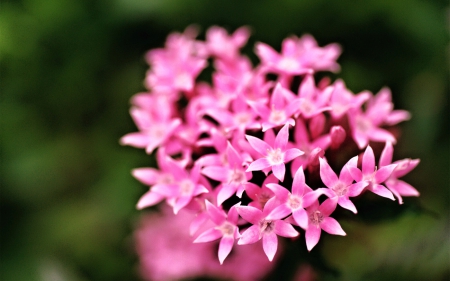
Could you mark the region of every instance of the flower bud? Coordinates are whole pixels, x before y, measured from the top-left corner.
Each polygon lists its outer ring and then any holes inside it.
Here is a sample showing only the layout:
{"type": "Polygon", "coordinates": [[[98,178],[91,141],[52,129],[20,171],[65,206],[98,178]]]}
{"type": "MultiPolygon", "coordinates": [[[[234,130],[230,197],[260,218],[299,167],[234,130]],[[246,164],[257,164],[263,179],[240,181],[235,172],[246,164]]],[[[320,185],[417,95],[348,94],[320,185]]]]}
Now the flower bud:
{"type": "Polygon", "coordinates": [[[337,149],[344,141],[346,137],[346,133],[342,126],[333,126],[330,131],[331,141],[331,148],[333,149],[337,149]]]}

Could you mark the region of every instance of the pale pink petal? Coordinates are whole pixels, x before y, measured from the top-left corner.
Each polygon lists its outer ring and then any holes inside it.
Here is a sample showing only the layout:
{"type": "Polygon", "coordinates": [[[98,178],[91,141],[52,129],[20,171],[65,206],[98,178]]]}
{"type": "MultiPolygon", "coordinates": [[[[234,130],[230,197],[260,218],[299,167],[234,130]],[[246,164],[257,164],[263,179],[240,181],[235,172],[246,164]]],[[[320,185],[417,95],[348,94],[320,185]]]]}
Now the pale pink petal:
{"type": "Polygon", "coordinates": [[[272,232],[272,233],[265,234],[263,237],[263,248],[270,262],[271,261],[272,261],[277,250],[278,240],[276,234],[272,232]]]}
{"type": "Polygon", "coordinates": [[[211,228],[200,234],[193,242],[196,243],[200,243],[213,241],[219,239],[221,236],[222,238],[222,233],[220,230],[213,228],[211,228]]]}
{"type": "Polygon", "coordinates": [[[373,151],[371,147],[369,146],[368,145],[364,153],[362,161],[362,173],[363,175],[367,175],[373,173],[375,169],[375,159],[373,151]]]}
{"type": "Polygon", "coordinates": [[[260,158],[250,164],[246,171],[246,172],[257,171],[262,170],[271,166],[271,165],[267,159],[268,158],[260,158]]]}
{"type": "Polygon", "coordinates": [[[132,175],[137,179],[144,184],[149,185],[153,185],[157,182],[159,177],[161,173],[159,170],[152,168],[137,168],[132,170],[132,175]]]}
{"type": "MultiPolygon", "coordinates": [[[[268,216],[265,218],[268,220],[277,220],[282,219],[286,217],[291,214],[291,209],[286,206],[286,204],[281,204],[270,212],[268,216]]],[[[270,200],[272,200],[271,198],[270,200]]]]}
{"type": "Polygon", "coordinates": [[[188,196],[182,196],[178,198],[177,198],[174,207],[173,205],[174,214],[176,214],[183,208],[188,205],[189,202],[191,201],[192,197],[188,196]]]}
{"type": "Polygon", "coordinates": [[[355,205],[348,198],[344,196],[340,196],[338,200],[338,203],[341,207],[351,211],[356,214],[357,212],[355,205]]]}
{"type": "Polygon", "coordinates": [[[139,200],[136,206],[136,208],[140,210],[141,209],[151,206],[155,205],[162,201],[165,197],[162,195],[153,191],[154,190],[149,190],[151,191],[146,192],[139,200]]]}
{"type": "Polygon", "coordinates": [[[382,152],[380,157],[379,164],[381,166],[386,166],[392,163],[393,155],[393,146],[391,142],[386,142],[385,146],[382,152]]]}
{"type": "Polygon", "coordinates": [[[319,189],[312,191],[306,192],[303,198],[303,207],[306,208],[310,206],[315,203],[320,196],[321,195],[325,194],[324,191],[329,191],[329,189],[327,188],[319,188],[319,189]]]}
{"type": "Polygon", "coordinates": [[[216,225],[220,225],[226,220],[226,216],[225,212],[214,205],[207,200],[205,200],[205,203],[208,214],[210,218],[216,225]]]}
{"type": "Polygon", "coordinates": [[[276,110],[280,110],[284,109],[285,105],[285,100],[282,92],[283,90],[283,89],[280,83],[277,83],[272,93],[271,100],[270,102],[272,107],[276,110]]]}
{"type": "Polygon", "coordinates": [[[329,165],[323,158],[319,158],[320,164],[320,176],[323,182],[327,187],[332,188],[338,183],[338,178],[334,171],[333,171],[329,165]]]}
{"type": "Polygon", "coordinates": [[[272,170],[276,178],[277,178],[282,182],[284,181],[285,171],[285,165],[284,163],[280,163],[272,166],[272,170]]]}
{"type": "Polygon", "coordinates": [[[237,186],[236,185],[228,184],[222,184],[222,188],[219,191],[217,197],[217,203],[218,205],[222,205],[223,202],[228,199],[236,193],[237,186]]]}
{"type": "Polygon", "coordinates": [[[358,182],[349,186],[348,189],[347,195],[350,197],[354,197],[359,195],[364,189],[368,184],[368,182],[366,181],[361,181],[363,182],[358,182]]]}
{"type": "Polygon", "coordinates": [[[265,142],[258,138],[252,136],[246,135],[246,138],[252,147],[258,152],[262,155],[266,156],[268,152],[268,151],[272,150],[272,147],[271,147],[265,142]]]}
{"type": "Polygon", "coordinates": [[[179,190],[179,186],[176,184],[157,184],[153,186],[152,187],[152,191],[165,196],[169,198],[178,196],[179,190]]]}
{"type": "Polygon", "coordinates": [[[362,180],[363,176],[361,170],[360,171],[357,167],[351,166],[347,166],[347,168],[351,175],[355,181],[360,182],[362,180]]]}
{"type": "Polygon", "coordinates": [[[228,212],[227,217],[229,222],[234,223],[232,224],[237,224],[239,215],[237,211],[237,207],[240,206],[241,203],[240,202],[232,206],[228,212]]]}
{"type": "Polygon", "coordinates": [[[242,163],[243,161],[241,157],[230,143],[228,141],[227,148],[227,159],[230,166],[232,168],[242,167],[242,163]]]}
{"type": "Polygon", "coordinates": [[[258,42],[255,45],[255,52],[262,61],[263,62],[265,63],[277,61],[279,57],[279,54],[268,45],[264,43],[258,42]]]}
{"type": "Polygon", "coordinates": [[[347,167],[349,166],[356,167],[358,159],[356,155],[355,157],[351,158],[343,167],[341,170],[339,177],[339,180],[347,185],[350,185],[353,181],[354,180],[348,168],[347,167]]]}
{"type": "Polygon", "coordinates": [[[378,195],[383,197],[388,198],[392,200],[395,200],[392,193],[385,187],[382,185],[376,184],[372,184],[370,189],[369,190],[378,195]]]}
{"type": "Polygon", "coordinates": [[[288,142],[289,134],[289,125],[287,122],[280,130],[277,135],[275,139],[274,149],[275,148],[280,148],[283,152],[288,142]]]}
{"type": "Polygon", "coordinates": [[[326,199],[319,207],[319,211],[323,214],[323,216],[327,217],[335,210],[337,203],[337,199],[329,198],[330,199],[326,199]]]}
{"type": "Polygon", "coordinates": [[[320,222],[320,227],[325,231],[330,234],[336,235],[340,235],[345,236],[346,234],[343,230],[339,223],[333,218],[329,217],[325,217],[321,223],[320,222]]]}
{"type": "Polygon", "coordinates": [[[414,187],[407,183],[401,180],[395,180],[392,184],[389,180],[386,184],[391,190],[396,190],[400,195],[405,196],[417,196],[421,195],[419,193],[414,187]],[[389,186],[388,184],[389,182],[389,186]]]}
{"type": "Polygon", "coordinates": [[[149,142],[149,135],[141,132],[133,132],[135,133],[131,133],[127,134],[120,139],[120,144],[123,145],[128,145],[133,146],[139,148],[146,148],[149,142]]]}
{"type": "Polygon", "coordinates": [[[238,245],[241,245],[254,243],[260,240],[261,238],[261,236],[259,226],[255,225],[253,225],[250,227],[242,233],[240,238],[238,241],[238,245]]]}
{"type": "Polygon", "coordinates": [[[204,212],[197,214],[197,215],[193,220],[190,225],[189,232],[191,236],[195,234],[203,224],[207,221],[209,217],[207,213],[205,212],[204,212]]]}
{"type": "Polygon", "coordinates": [[[223,262],[228,255],[231,251],[233,247],[234,243],[234,238],[225,236],[221,239],[219,246],[218,255],[218,257],[221,265],[223,262]]]}
{"type": "Polygon", "coordinates": [[[374,177],[376,183],[382,183],[389,178],[397,165],[396,164],[392,164],[390,165],[384,166],[377,170],[374,177]]]}
{"type": "Polygon", "coordinates": [[[308,224],[309,220],[308,214],[305,210],[301,208],[293,212],[293,217],[295,221],[301,228],[306,229],[308,228],[308,224]]]}
{"type": "Polygon", "coordinates": [[[395,138],[391,133],[384,129],[378,128],[373,128],[370,133],[369,136],[370,139],[374,141],[384,142],[388,141],[393,143],[394,144],[396,143],[396,139],[395,138]]]}
{"type": "Polygon", "coordinates": [[[307,187],[305,183],[305,177],[304,173],[303,168],[301,165],[300,167],[296,172],[293,179],[292,188],[292,194],[296,195],[297,196],[301,196],[303,195],[305,191],[305,187],[307,187]]]}
{"type": "Polygon", "coordinates": [[[236,209],[240,216],[245,220],[255,225],[257,225],[262,218],[263,216],[262,211],[256,208],[248,206],[237,206],[236,209]]]}
{"type": "Polygon", "coordinates": [[[309,225],[308,229],[306,229],[305,234],[305,238],[307,246],[308,251],[311,251],[313,247],[317,244],[320,238],[321,234],[321,228],[317,226],[313,225],[309,225]]]}
{"type": "Polygon", "coordinates": [[[273,191],[277,198],[282,202],[286,201],[289,195],[289,191],[284,187],[274,183],[270,183],[265,185],[267,186],[266,187],[273,191]]]}
{"type": "Polygon", "coordinates": [[[284,160],[283,158],[284,163],[290,162],[292,160],[304,154],[304,152],[296,148],[292,148],[287,150],[286,150],[284,154],[284,160]]]}

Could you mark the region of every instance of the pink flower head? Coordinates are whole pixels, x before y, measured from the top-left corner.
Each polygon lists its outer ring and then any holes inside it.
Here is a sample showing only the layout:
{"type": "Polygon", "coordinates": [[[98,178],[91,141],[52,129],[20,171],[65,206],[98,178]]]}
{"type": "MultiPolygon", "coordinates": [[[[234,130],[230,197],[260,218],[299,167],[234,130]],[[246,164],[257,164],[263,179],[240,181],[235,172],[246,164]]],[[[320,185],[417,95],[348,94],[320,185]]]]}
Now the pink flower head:
{"type": "Polygon", "coordinates": [[[266,204],[262,211],[254,207],[248,206],[238,206],[237,210],[240,216],[245,220],[249,222],[253,225],[243,232],[238,242],[239,245],[254,243],[262,239],[264,251],[270,261],[272,261],[277,250],[278,242],[277,235],[285,237],[295,237],[300,234],[295,230],[291,224],[281,220],[267,219],[267,217],[276,205],[270,204],[266,204]]]}
{"type": "Polygon", "coordinates": [[[381,183],[385,182],[391,175],[397,165],[396,164],[392,164],[380,167],[379,170],[375,165],[375,159],[373,151],[371,147],[367,146],[362,159],[362,170],[359,170],[357,167],[352,165],[348,166],[351,175],[356,182],[367,182],[367,190],[368,190],[380,196],[395,200],[392,193],[385,187],[381,183]]]}
{"type": "Polygon", "coordinates": [[[329,104],[331,107],[331,114],[334,119],[338,119],[342,117],[349,109],[354,108],[360,108],[364,102],[368,100],[371,95],[369,92],[365,91],[357,95],[355,95],[350,91],[346,88],[344,81],[339,79],[334,83],[334,87],[330,99],[329,104]]]}
{"type": "Polygon", "coordinates": [[[284,179],[285,171],[285,164],[295,158],[303,154],[301,150],[294,148],[287,149],[287,145],[289,136],[289,125],[287,122],[280,130],[277,135],[275,139],[275,143],[273,148],[265,142],[257,138],[252,136],[246,135],[246,137],[251,146],[262,155],[264,156],[251,163],[247,169],[247,171],[255,171],[262,170],[269,167],[272,167],[272,171],[277,178],[281,181],[285,180],[284,179]]]}
{"type": "Polygon", "coordinates": [[[309,219],[307,213],[304,208],[308,207],[315,202],[322,193],[321,190],[317,190],[313,191],[310,187],[306,185],[305,180],[304,172],[302,167],[300,167],[294,177],[292,185],[292,193],[290,192],[284,187],[274,183],[270,184],[266,186],[273,191],[276,197],[270,200],[277,200],[281,204],[273,209],[267,217],[267,219],[282,219],[291,214],[298,225],[305,229],[308,227],[308,221],[309,219]]]}
{"type": "Polygon", "coordinates": [[[305,238],[307,246],[308,251],[311,251],[313,247],[317,244],[320,238],[321,234],[321,230],[323,230],[330,234],[336,235],[340,235],[345,236],[346,234],[343,230],[338,222],[334,218],[329,217],[331,213],[335,210],[337,201],[334,199],[326,199],[320,206],[318,201],[315,201],[307,210],[309,218],[308,228],[306,229],[305,238]]]}
{"type": "MultiPolygon", "coordinates": [[[[392,173],[386,181],[385,184],[388,189],[396,196],[399,201],[399,204],[403,204],[402,196],[419,196],[419,192],[415,188],[409,184],[404,181],[397,179],[405,175],[415,168],[419,164],[420,160],[418,159],[404,159],[393,162],[396,166],[392,173]]],[[[381,155],[379,163],[381,167],[389,166],[392,162],[393,152],[393,146],[391,142],[387,142],[383,151],[381,155]]]]}
{"type": "Polygon", "coordinates": [[[213,221],[216,226],[205,231],[198,236],[194,241],[194,243],[204,242],[208,242],[216,240],[221,238],[219,246],[218,255],[221,265],[225,259],[231,251],[233,247],[235,239],[239,238],[239,234],[237,225],[238,219],[238,214],[234,205],[228,212],[228,215],[221,209],[215,206],[206,200],[206,206],[209,217],[213,221]]]}
{"type": "Polygon", "coordinates": [[[314,79],[312,75],[306,75],[299,88],[298,91],[299,98],[298,99],[300,112],[304,118],[308,119],[314,117],[322,112],[327,111],[331,109],[328,105],[329,98],[331,93],[333,89],[332,87],[327,87],[322,90],[316,88],[314,79]]]}
{"type": "Polygon", "coordinates": [[[353,178],[350,173],[349,167],[357,167],[357,157],[352,157],[343,167],[338,178],[334,171],[333,171],[329,165],[323,158],[319,158],[320,164],[320,176],[323,182],[329,189],[326,195],[331,198],[337,197],[338,199],[337,203],[342,207],[351,211],[356,214],[357,212],[356,208],[353,203],[349,199],[349,197],[354,197],[359,195],[368,184],[368,181],[363,181],[353,184],[353,178]]]}

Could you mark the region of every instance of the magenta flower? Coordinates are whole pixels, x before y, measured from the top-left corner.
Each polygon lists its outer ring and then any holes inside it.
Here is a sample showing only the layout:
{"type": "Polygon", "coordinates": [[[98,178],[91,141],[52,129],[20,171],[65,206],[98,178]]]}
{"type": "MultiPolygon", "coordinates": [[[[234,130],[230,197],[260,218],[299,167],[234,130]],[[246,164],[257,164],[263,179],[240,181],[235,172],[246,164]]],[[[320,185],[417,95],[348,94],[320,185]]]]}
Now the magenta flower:
{"type": "Polygon", "coordinates": [[[397,165],[396,164],[392,164],[384,166],[379,169],[375,165],[375,159],[373,151],[371,147],[367,146],[362,159],[362,170],[360,170],[355,166],[348,166],[351,175],[355,181],[359,183],[364,181],[368,184],[366,189],[380,196],[395,200],[392,193],[385,187],[381,183],[385,182],[391,175],[397,165]]]}
{"type": "Polygon", "coordinates": [[[338,119],[342,117],[349,109],[354,108],[360,108],[364,102],[365,102],[370,98],[371,94],[366,91],[362,92],[359,94],[355,95],[350,91],[346,87],[344,81],[338,79],[334,84],[334,88],[331,95],[329,102],[331,109],[330,113],[334,119],[338,119]]]}
{"type": "Polygon", "coordinates": [[[225,259],[231,251],[233,247],[235,239],[239,238],[239,234],[237,225],[238,219],[238,214],[234,205],[228,212],[228,215],[221,209],[215,206],[206,200],[206,206],[208,214],[211,220],[215,223],[216,227],[211,228],[205,231],[198,236],[194,241],[194,243],[207,242],[213,241],[222,238],[219,245],[218,256],[221,265],[225,259]]]}
{"type": "Polygon", "coordinates": [[[327,111],[332,109],[328,106],[329,98],[332,92],[333,88],[331,87],[327,87],[322,90],[316,88],[314,79],[312,75],[306,75],[299,88],[298,91],[299,98],[298,99],[300,112],[304,118],[308,119],[322,112],[327,111]]]}
{"type": "Polygon", "coordinates": [[[238,206],[237,210],[240,216],[245,220],[249,222],[253,225],[243,232],[238,242],[239,245],[254,243],[262,239],[263,241],[263,248],[269,260],[272,261],[277,250],[278,242],[277,235],[285,237],[295,237],[300,234],[295,230],[291,224],[281,220],[267,219],[267,217],[276,205],[270,204],[266,204],[262,211],[254,207],[248,206],[238,206]]]}
{"type": "Polygon", "coordinates": [[[245,191],[247,195],[253,201],[247,205],[257,208],[261,210],[263,210],[265,205],[271,198],[275,196],[275,195],[272,190],[270,190],[267,186],[267,184],[274,183],[278,183],[278,179],[272,174],[268,175],[270,176],[267,176],[263,183],[261,187],[255,184],[250,183],[246,186],[246,190],[245,191]]]}
{"type": "Polygon", "coordinates": [[[303,154],[301,150],[294,148],[286,149],[288,141],[289,133],[288,128],[290,124],[285,124],[280,130],[277,135],[275,139],[275,143],[273,148],[265,142],[257,138],[252,136],[246,135],[246,137],[251,146],[264,157],[258,159],[250,164],[246,171],[255,171],[262,170],[269,167],[272,167],[272,171],[277,178],[281,181],[285,180],[284,179],[285,171],[285,164],[295,158],[303,154]]]}
{"type": "Polygon", "coordinates": [[[337,197],[338,199],[337,203],[342,207],[351,211],[356,214],[357,212],[356,208],[353,203],[349,199],[349,197],[354,197],[359,195],[368,184],[368,182],[364,181],[358,182],[353,184],[353,178],[349,170],[349,167],[357,167],[357,157],[355,156],[346,163],[343,167],[338,178],[334,171],[333,171],[329,165],[323,158],[319,158],[320,164],[320,176],[324,184],[329,188],[326,194],[328,197],[333,198],[337,197]]]}
{"type": "Polygon", "coordinates": [[[245,45],[248,39],[250,32],[247,27],[242,27],[238,29],[230,36],[228,35],[226,30],[222,28],[217,26],[213,26],[207,30],[206,35],[206,47],[209,52],[213,55],[219,58],[229,60],[233,59],[239,55],[239,49],[245,45]]]}
{"type": "Polygon", "coordinates": [[[306,229],[305,238],[307,246],[308,251],[311,251],[313,247],[317,244],[320,238],[321,234],[321,229],[330,234],[346,236],[346,234],[343,230],[338,222],[334,218],[329,217],[331,213],[335,210],[337,202],[335,199],[326,199],[319,207],[319,202],[315,201],[307,210],[309,218],[308,228],[306,229]]]}
{"type": "Polygon", "coordinates": [[[291,214],[298,225],[305,229],[308,227],[308,215],[304,208],[308,207],[316,201],[321,194],[323,194],[322,190],[317,190],[313,191],[310,187],[306,185],[305,180],[304,172],[302,167],[300,167],[295,174],[292,185],[292,193],[290,192],[284,187],[274,183],[270,184],[266,186],[273,191],[276,197],[270,200],[276,199],[281,204],[273,209],[267,217],[267,219],[272,220],[282,219],[291,214]]]}
{"type": "MultiPolygon", "coordinates": [[[[402,196],[419,196],[419,192],[415,188],[409,184],[404,181],[397,179],[405,175],[415,168],[419,164],[420,160],[418,159],[404,159],[402,160],[398,160],[393,163],[397,165],[385,183],[386,187],[396,196],[399,201],[399,204],[403,204],[402,196]]],[[[389,166],[392,162],[393,152],[393,147],[391,142],[387,142],[384,148],[379,161],[380,167],[389,166]]]]}

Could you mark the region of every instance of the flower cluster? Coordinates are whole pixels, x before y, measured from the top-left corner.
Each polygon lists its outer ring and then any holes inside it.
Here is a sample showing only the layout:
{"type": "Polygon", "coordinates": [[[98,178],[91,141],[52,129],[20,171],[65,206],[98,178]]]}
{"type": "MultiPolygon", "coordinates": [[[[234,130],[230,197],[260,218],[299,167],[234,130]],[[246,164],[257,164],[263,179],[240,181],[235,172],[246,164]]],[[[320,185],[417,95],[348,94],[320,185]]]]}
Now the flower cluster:
{"type": "Polygon", "coordinates": [[[311,35],[285,38],[280,53],[264,43],[257,43],[254,49],[261,62],[254,68],[248,57],[241,54],[240,49],[248,41],[249,29],[242,27],[230,35],[222,28],[212,27],[207,32],[205,41],[196,40],[197,31],[190,27],[183,33],[174,33],[168,37],[164,48],[151,50],[145,55],[150,68],[144,81],[148,91],[136,94],[132,99],[131,115],[139,131],[121,137],[122,144],[145,149],[149,155],[156,151],[157,168],[138,168],[132,171],[133,176],[150,188],[137,203],[138,209],[156,205],[163,201],[171,207],[174,213],[189,211],[196,215],[188,228],[196,244],[220,239],[217,256],[222,264],[235,245],[251,244],[261,240],[265,254],[272,261],[277,250],[278,236],[294,238],[304,229],[307,249],[311,250],[319,241],[322,230],[332,235],[346,235],[338,222],[331,216],[338,205],[356,214],[357,210],[352,200],[367,191],[402,203],[402,196],[419,196],[417,189],[399,179],[420,163],[418,159],[408,159],[392,162],[396,137],[388,128],[409,118],[409,112],[393,109],[390,90],[384,87],[375,95],[367,90],[354,95],[341,80],[332,81],[326,77],[317,82],[315,76],[318,71],[339,71],[339,66],[336,61],[341,52],[339,45],[333,43],[321,48],[311,35]],[[368,142],[383,143],[384,147],[377,165],[374,151],[368,142]],[[199,75],[211,73],[211,82],[199,81],[199,75]]]}

